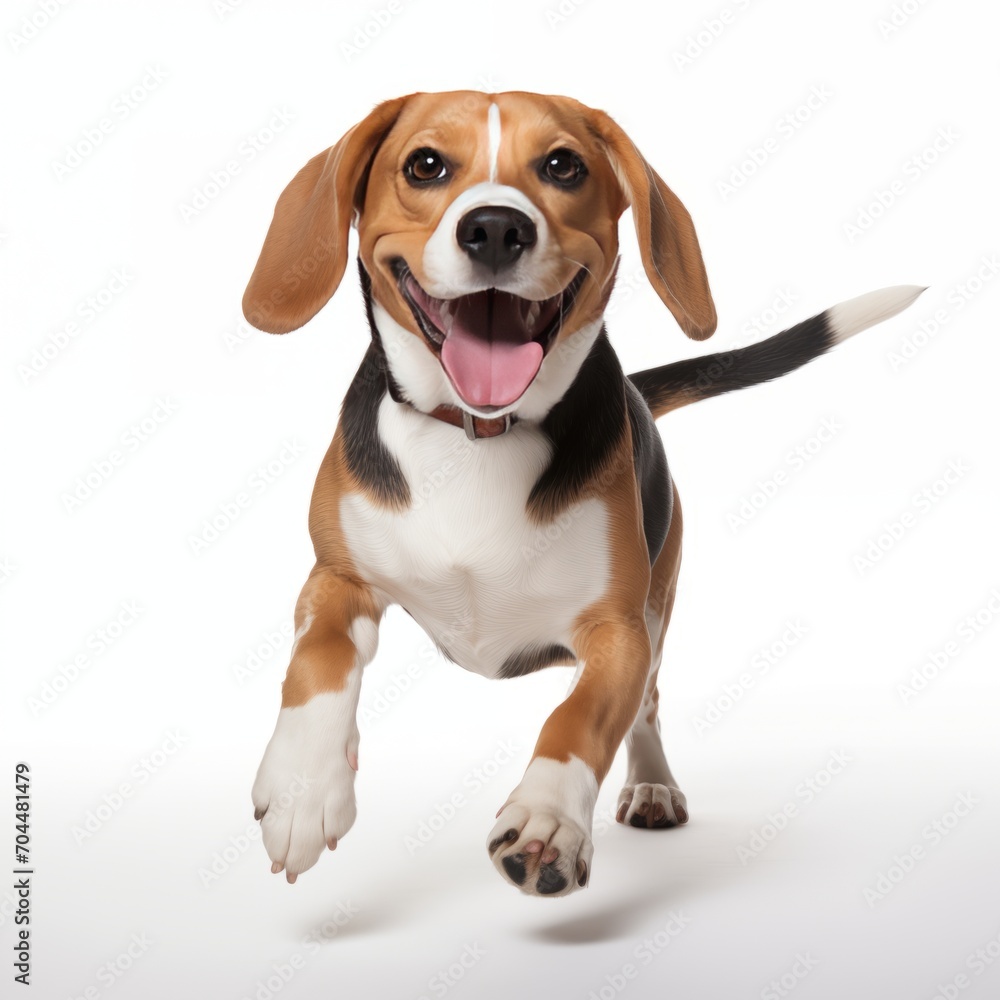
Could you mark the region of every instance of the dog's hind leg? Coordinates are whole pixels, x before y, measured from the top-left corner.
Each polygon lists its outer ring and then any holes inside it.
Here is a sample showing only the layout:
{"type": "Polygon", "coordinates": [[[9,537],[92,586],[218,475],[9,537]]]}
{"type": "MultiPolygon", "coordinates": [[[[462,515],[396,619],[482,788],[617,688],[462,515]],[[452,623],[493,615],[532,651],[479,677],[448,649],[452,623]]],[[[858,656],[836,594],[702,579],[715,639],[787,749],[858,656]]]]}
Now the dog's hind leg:
{"type": "Polygon", "coordinates": [[[662,549],[652,569],[649,598],[646,607],[646,619],[653,647],[650,671],[640,709],[626,739],[628,762],[626,781],[620,793],[616,818],[619,822],[642,828],[664,828],[684,824],[688,818],[686,800],[671,772],[664,753],[660,732],[657,680],[665,635],[672,611],[681,558],[682,514],[675,487],[674,500],[670,527],[662,549]]]}

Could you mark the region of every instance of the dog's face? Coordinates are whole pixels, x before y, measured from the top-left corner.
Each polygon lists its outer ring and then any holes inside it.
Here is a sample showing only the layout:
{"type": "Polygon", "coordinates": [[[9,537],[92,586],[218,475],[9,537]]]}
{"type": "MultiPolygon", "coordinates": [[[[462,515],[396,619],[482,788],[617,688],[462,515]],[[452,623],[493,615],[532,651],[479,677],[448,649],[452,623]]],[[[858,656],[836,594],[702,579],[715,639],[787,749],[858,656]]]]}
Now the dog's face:
{"type": "Polygon", "coordinates": [[[484,416],[520,410],[526,415],[542,415],[568,387],[599,329],[618,263],[618,218],[631,204],[647,276],[688,335],[700,340],[714,332],[715,313],[693,225],[685,209],[610,117],[567,98],[520,93],[414,94],[382,104],[331,148],[308,163],[281,196],[259,260],[244,298],[244,310],[251,323],[270,332],[287,332],[309,320],[333,294],[346,268],[349,222],[359,229],[360,259],[370,279],[373,314],[395,378],[404,394],[423,410],[447,402],[484,416]]]}

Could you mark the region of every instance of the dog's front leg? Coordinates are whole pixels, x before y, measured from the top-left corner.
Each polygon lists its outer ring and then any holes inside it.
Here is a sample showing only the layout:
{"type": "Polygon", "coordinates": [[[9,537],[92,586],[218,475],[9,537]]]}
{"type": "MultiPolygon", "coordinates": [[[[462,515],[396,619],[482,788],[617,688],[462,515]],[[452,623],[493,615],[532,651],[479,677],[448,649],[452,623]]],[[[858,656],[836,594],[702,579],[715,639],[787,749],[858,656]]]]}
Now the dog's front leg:
{"type": "Polygon", "coordinates": [[[626,618],[587,625],[576,637],[576,648],[581,666],[570,694],[547,719],[522,780],[508,798],[489,837],[488,850],[500,874],[530,895],[565,895],[587,884],[593,851],[591,836],[593,813],[598,790],[613,761],[616,750],[632,724],[642,699],[650,657],[650,638],[641,612],[626,618]]]}
{"type": "Polygon", "coordinates": [[[383,608],[369,588],[356,580],[349,580],[324,567],[315,567],[300,595],[295,614],[296,638],[288,671],[282,687],[282,705],[274,732],[260,765],[252,791],[256,817],[261,820],[263,842],[276,873],[284,869],[289,883],[315,863],[325,846],[332,850],[351,827],[356,815],[354,787],[359,739],[356,717],[362,669],[374,656],[377,644],[377,624],[383,608]]]}

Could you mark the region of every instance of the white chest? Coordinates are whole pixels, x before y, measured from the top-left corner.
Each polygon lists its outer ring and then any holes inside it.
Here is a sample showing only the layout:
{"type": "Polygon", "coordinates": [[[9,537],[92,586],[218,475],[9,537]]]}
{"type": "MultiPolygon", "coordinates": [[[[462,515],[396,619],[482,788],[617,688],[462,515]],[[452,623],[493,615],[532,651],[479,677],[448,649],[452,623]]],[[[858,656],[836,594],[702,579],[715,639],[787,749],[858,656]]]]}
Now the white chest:
{"type": "Polygon", "coordinates": [[[486,675],[495,675],[509,657],[531,649],[559,644],[572,649],[571,628],[577,614],[604,594],[610,570],[606,507],[596,498],[568,507],[552,524],[540,527],[530,521],[524,508],[531,488],[550,460],[549,440],[526,425],[517,425],[504,436],[471,442],[457,428],[428,418],[385,398],[379,412],[379,432],[407,479],[411,495],[411,507],[400,514],[371,506],[361,495],[351,495],[343,499],[340,513],[344,534],[360,575],[409,612],[447,654],[464,667],[486,675]]]}

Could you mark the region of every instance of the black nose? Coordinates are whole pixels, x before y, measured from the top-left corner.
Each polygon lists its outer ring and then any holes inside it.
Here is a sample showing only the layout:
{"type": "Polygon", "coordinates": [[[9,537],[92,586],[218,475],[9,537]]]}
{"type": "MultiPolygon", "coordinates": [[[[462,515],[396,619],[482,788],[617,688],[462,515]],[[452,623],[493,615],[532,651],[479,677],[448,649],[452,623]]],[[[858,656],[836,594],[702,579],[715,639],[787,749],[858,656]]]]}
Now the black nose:
{"type": "Polygon", "coordinates": [[[457,241],[472,260],[483,264],[496,273],[503,267],[513,264],[524,250],[534,245],[537,240],[537,232],[534,224],[526,214],[514,208],[501,206],[486,206],[471,210],[460,221],[457,228],[457,241]]]}

